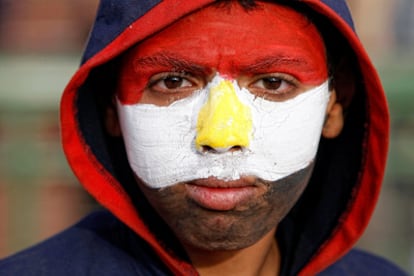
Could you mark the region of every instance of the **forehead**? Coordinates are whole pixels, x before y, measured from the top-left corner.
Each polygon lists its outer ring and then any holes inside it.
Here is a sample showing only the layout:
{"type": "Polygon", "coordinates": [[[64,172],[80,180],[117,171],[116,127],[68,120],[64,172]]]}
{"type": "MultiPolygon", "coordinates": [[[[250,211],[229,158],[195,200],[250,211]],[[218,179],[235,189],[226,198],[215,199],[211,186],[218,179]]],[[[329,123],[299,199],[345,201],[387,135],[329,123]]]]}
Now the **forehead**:
{"type": "Polygon", "coordinates": [[[325,49],[323,41],[316,27],[302,14],[288,7],[269,3],[260,3],[257,8],[247,11],[237,4],[233,3],[226,7],[216,6],[209,6],[191,14],[179,20],[167,28],[142,42],[129,53],[135,60],[161,56],[172,56],[187,60],[199,65],[208,67],[229,75],[234,75],[242,68],[266,59],[270,56],[282,61],[300,63],[304,70],[312,71],[316,68],[326,66],[325,49]]]}

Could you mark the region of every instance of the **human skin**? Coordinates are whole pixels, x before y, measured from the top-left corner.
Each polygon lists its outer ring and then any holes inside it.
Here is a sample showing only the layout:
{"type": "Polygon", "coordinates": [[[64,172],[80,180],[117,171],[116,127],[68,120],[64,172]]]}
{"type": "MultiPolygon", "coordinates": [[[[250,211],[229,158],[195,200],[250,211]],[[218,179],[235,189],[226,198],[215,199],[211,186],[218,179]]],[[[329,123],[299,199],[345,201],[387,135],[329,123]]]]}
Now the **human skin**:
{"type": "MultiPolygon", "coordinates": [[[[207,7],[182,19],[133,48],[123,59],[117,94],[118,98],[125,103],[148,103],[163,106],[190,95],[202,87],[218,73],[232,79],[236,79],[241,87],[246,87],[254,94],[275,101],[284,101],[317,86],[327,79],[327,64],[323,42],[316,28],[302,15],[288,8],[268,3],[260,3],[260,7],[248,12],[236,4],[232,4],[227,8],[207,7]],[[266,63],[265,59],[274,61],[266,63]]],[[[152,189],[136,175],[137,183],[151,204],[169,226],[183,245],[196,268],[203,274],[218,272],[236,273],[235,269],[254,275],[278,272],[280,255],[273,237],[278,225],[296,202],[308,183],[313,167],[312,163],[305,168],[277,181],[265,181],[253,176],[246,176],[234,181],[219,180],[212,177],[173,185],[160,189],[152,189]]],[[[340,105],[335,102],[334,90],[327,108],[326,132],[328,137],[334,137],[339,133],[342,119],[340,105]]],[[[109,111],[109,133],[120,134],[119,126],[114,121],[114,111],[109,111]]],[[[230,150],[240,150],[237,145],[230,150]]]]}

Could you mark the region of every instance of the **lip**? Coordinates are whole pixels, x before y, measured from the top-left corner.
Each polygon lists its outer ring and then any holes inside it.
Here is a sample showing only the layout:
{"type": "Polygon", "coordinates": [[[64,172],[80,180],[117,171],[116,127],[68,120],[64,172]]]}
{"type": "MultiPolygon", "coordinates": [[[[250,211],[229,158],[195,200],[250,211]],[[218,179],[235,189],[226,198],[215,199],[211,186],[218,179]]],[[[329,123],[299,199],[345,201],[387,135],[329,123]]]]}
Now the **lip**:
{"type": "Polygon", "coordinates": [[[239,205],[253,197],[256,193],[257,188],[254,184],[254,180],[249,178],[242,178],[237,180],[225,181],[210,177],[206,179],[201,179],[190,182],[186,184],[187,193],[190,198],[200,206],[209,210],[222,211],[228,211],[234,209],[239,205]]]}

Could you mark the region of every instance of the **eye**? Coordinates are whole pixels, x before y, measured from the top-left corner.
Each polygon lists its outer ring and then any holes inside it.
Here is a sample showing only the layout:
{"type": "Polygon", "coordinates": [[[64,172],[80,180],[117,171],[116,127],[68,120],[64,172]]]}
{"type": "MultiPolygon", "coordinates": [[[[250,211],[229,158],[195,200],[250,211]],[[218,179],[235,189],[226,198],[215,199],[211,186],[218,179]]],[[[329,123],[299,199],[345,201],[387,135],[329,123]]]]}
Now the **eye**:
{"type": "Polygon", "coordinates": [[[253,85],[256,85],[258,87],[269,90],[281,90],[285,87],[287,86],[286,82],[283,80],[279,78],[275,77],[267,77],[259,80],[253,85]]]}
{"type": "Polygon", "coordinates": [[[271,76],[269,77],[264,77],[259,79],[250,85],[252,88],[268,90],[268,93],[278,94],[276,93],[283,93],[287,90],[292,87],[292,84],[287,81],[279,77],[271,76]]]}
{"type": "Polygon", "coordinates": [[[204,76],[189,73],[185,71],[173,72],[163,72],[152,75],[148,80],[140,101],[142,103],[150,103],[162,106],[166,106],[178,100],[188,97],[198,90],[205,86],[205,80],[204,76]]]}
{"type": "Polygon", "coordinates": [[[151,81],[150,84],[150,88],[151,88],[160,92],[166,92],[164,93],[173,92],[178,92],[179,89],[193,87],[194,83],[186,78],[178,75],[168,75],[160,78],[156,78],[156,79],[151,81]]]}
{"type": "Polygon", "coordinates": [[[262,97],[268,100],[275,101],[282,101],[290,98],[297,94],[300,89],[300,85],[297,80],[293,77],[288,75],[266,75],[256,77],[252,80],[248,86],[248,90],[253,94],[259,97],[262,97]]]}

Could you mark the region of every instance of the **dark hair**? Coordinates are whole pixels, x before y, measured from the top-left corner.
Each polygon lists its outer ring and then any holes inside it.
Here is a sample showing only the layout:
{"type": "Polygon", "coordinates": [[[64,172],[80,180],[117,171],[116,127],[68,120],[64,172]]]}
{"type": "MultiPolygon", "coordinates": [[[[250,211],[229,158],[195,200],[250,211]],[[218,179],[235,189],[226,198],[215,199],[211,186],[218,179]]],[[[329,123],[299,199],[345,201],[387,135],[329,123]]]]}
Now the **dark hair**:
{"type": "MultiPolygon", "coordinates": [[[[247,10],[249,10],[255,8],[257,5],[256,0],[237,0],[237,1],[241,6],[247,10]]],[[[227,5],[233,2],[236,2],[233,0],[217,0],[214,4],[219,6],[222,5],[227,5]]]]}

